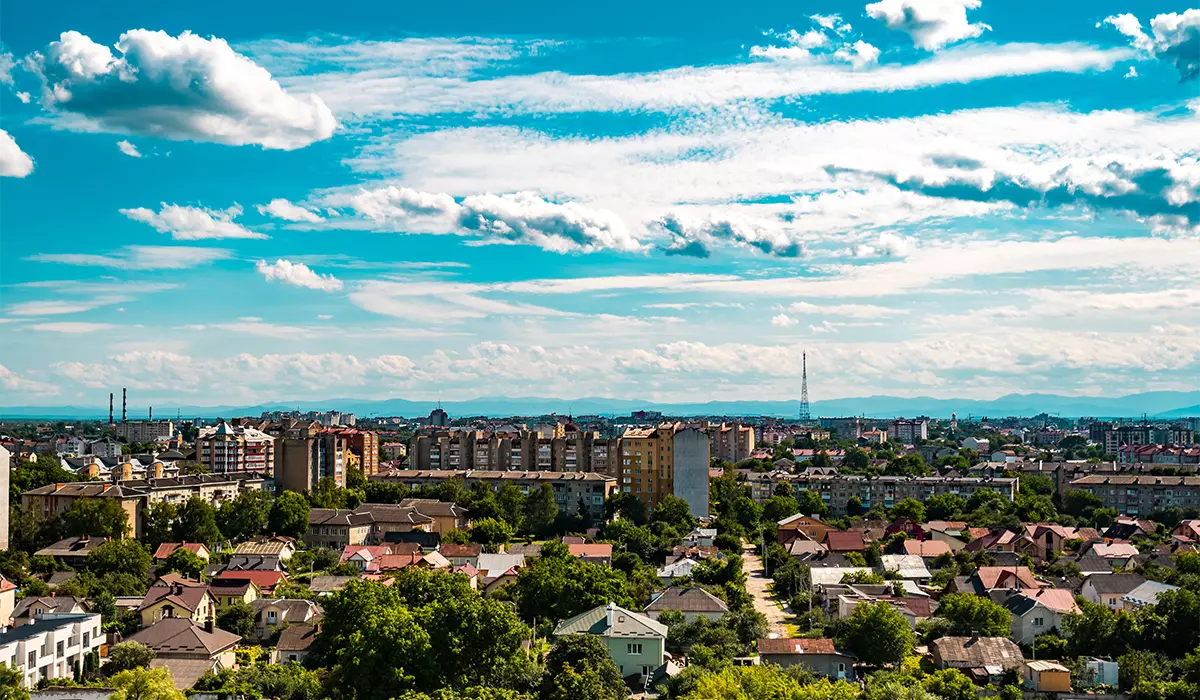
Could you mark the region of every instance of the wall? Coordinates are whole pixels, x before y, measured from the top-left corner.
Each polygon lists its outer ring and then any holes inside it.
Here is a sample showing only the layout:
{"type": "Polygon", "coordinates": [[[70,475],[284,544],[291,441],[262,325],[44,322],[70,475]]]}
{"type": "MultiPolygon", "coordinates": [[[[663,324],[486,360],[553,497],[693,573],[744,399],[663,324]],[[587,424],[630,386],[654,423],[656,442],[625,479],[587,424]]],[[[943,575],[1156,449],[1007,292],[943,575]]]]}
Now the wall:
{"type": "Polygon", "coordinates": [[[676,433],[674,437],[674,495],[688,502],[692,515],[698,517],[706,517],[709,512],[709,438],[702,432],[693,428],[687,428],[676,433]]]}

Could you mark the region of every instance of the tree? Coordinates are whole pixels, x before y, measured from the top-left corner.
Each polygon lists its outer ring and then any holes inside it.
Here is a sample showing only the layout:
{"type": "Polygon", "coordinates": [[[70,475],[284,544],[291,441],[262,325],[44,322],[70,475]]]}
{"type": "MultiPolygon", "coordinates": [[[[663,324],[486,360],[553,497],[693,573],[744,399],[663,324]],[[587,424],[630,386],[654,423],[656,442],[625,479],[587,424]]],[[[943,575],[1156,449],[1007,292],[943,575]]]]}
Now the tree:
{"type": "Polygon", "coordinates": [[[525,505],[525,525],[530,533],[541,535],[548,534],[557,517],[559,509],[555,499],[553,487],[549,484],[543,484],[540,488],[528,495],[525,505]]]}
{"type": "Polygon", "coordinates": [[[673,495],[666,495],[651,511],[650,522],[662,522],[672,526],[681,533],[690,532],[696,525],[697,521],[692,515],[687,501],[673,495]]]}
{"type": "Polygon", "coordinates": [[[280,700],[319,700],[323,697],[320,675],[295,663],[281,664],[264,664],[242,665],[237,670],[223,669],[215,673],[211,671],[202,676],[193,687],[196,691],[202,691],[228,697],[243,695],[256,698],[276,698],[280,700]]]}
{"type": "Polygon", "coordinates": [[[485,518],[472,523],[472,527],[469,534],[472,542],[484,545],[493,548],[508,542],[514,534],[512,528],[507,522],[489,518],[485,518]]]}
{"type": "Polygon", "coordinates": [[[953,518],[963,512],[967,505],[966,501],[956,494],[947,493],[934,496],[925,501],[926,516],[933,520],[947,520],[953,518]]]}
{"type": "Polygon", "coordinates": [[[22,687],[24,680],[23,676],[19,669],[6,663],[0,663],[0,700],[30,700],[30,695],[29,691],[22,687]]]}
{"type": "Polygon", "coordinates": [[[197,496],[193,496],[179,508],[173,528],[173,535],[176,541],[185,542],[197,542],[212,547],[223,538],[216,522],[216,509],[208,502],[197,496]]]}
{"type": "Polygon", "coordinates": [[[110,700],[186,700],[185,694],[175,688],[174,679],[168,667],[153,670],[139,668],[122,671],[114,676],[107,684],[116,691],[110,696],[110,700]]]}
{"type": "Polygon", "coordinates": [[[798,500],[799,508],[799,512],[815,517],[821,517],[827,513],[828,508],[821,497],[819,493],[811,490],[804,490],[800,495],[798,500]]]}
{"type": "Polygon", "coordinates": [[[634,602],[627,592],[627,578],[621,571],[570,557],[550,556],[543,555],[520,572],[515,585],[518,609],[523,619],[561,620],[611,602],[626,608],[633,606],[634,602]]]}
{"type": "Polygon", "coordinates": [[[138,540],[123,539],[107,541],[88,554],[85,559],[84,568],[99,577],[109,574],[126,574],[143,579],[147,578],[152,559],[150,551],[138,540]]]}
{"type": "Polygon", "coordinates": [[[215,621],[217,626],[222,629],[245,638],[251,636],[254,630],[255,614],[254,609],[244,602],[240,601],[227,607],[218,613],[215,621]]]}
{"type": "Polygon", "coordinates": [[[75,537],[86,535],[100,537],[121,538],[126,536],[130,531],[129,516],[118,500],[106,498],[80,498],[74,500],[63,516],[64,533],[68,536],[75,537]]]}
{"type": "Polygon", "coordinates": [[[240,541],[262,534],[268,523],[273,500],[268,492],[256,489],[243,491],[235,498],[222,504],[219,510],[219,522],[221,531],[226,539],[240,541]]]}
{"type": "Polygon", "coordinates": [[[269,530],[276,534],[300,538],[307,532],[309,505],[308,500],[300,493],[289,491],[284,493],[274,500],[269,514],[268,523],[269,530]]]}
{"type": "Polygon", "coordinates": [[[952,668],[938,671],[926,677],[924,684],[926,689],[944,700],[976,700],[979,696],[978,689],[972,681],[959,670],[952,668]]]}
{"type": "Polygon", "coordinates": [[[894,518],[907,517],[916,522],[921,523],[925,521],[925,505],[919,501],[911,498],[906,498],[895,504],[891,510],[890,515],[894,518]]]}
{"type": "Polygon", "coordinates": [[[766,522],[776,523],[783,519],[800,512],[800,505],[796,498],[789,495],[785,496],[775,495],[765,503],[763,509],[763,517],[766,522]]]}
{"type": "Polygon", "coordinates": [[[856,496],[851,496],[847,501],[846,512],[851,517],[855,517],[861,515],[864,511],[863,504],[860,498],[856,496]]]}
{"type": "Polygon", "coordinates": [[[877,603],[862,603],[856,606],[852,614],[843,620],[838,638],[839,643],[856,654],[861,661],[872,666],[880,666],[898,663],[911,652],[916,642],[915,635],[902,615],[889,603],[882,601],[877,603]]]}
{"type": "Polygon", "coordinates": [[[152,549],[163,543],[172,541],[175,519],[177,515],[177,508],[175,504],[164,502],[160,502],[151,505],[142,511],[144,534],[142,538],[152,549]]]}
{"type": "Polygon", "coordinates": [[[1090,519],[1095,509],[1103,507],[1103,501],[1097,496],[1088,491],[1078,489],[1068,491],[1062,496],[1063,510],[1069,514],[1078,518],[1090,519]]]}
{"type": "Polygon", "coordinates": [[[180,546],[169,555],[157,569],[157,574],[161,575],[171,572],[177,572],[191,579],[200,580],[207,564],[205,560],[190,550],[180,546]]]}
{"type": "MultiPolygon", "coordinates": [[[[785,700],[858,700],[859,692],[858,686],[844,681],[831,681],[825,678],[814,681],[796,668],[785,669],[772,664],[750,666],[726,666],[717,671],[704,671],[679,677],[678,683],[684,686],[678,696],[683,700],[785,700]]],[[[897,696],[889,696],[887,700],[895,700],[897,696]]]]}
{"type": "Polygon", "coordinates": [[[860,472],[868,468],[869,464],[869,456],[867,452],[859,448],[852,448],[847,450],[842,462],[842,466],[844,470],[852,472],[860,472]]]}
{"type": "Polygon", "coordinates": [[[155,651],[140,643],[131,641],[126,641],[116,644],[110,649],[107,663],[104,667],[105,674],[114,675],[120,672],[140,668],[147,668],[156,655],[155,651]]]}
{"type": "Polygon", "coordinates": [[[950,634],[964,636],[976,633],[982,636],[1008,636],[1011,629],[1011,617],[1007,609],[988,598],[968,593],[956,593],[944,596],[935,615],[946,619],[950,625],[950,634]]]}

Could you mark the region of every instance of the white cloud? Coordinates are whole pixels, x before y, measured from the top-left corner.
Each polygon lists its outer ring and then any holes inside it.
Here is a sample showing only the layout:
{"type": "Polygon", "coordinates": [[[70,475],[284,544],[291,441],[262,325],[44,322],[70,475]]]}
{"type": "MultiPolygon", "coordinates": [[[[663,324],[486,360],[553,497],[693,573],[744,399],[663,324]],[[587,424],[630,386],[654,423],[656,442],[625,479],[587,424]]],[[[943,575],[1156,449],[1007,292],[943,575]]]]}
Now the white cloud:
{"type": "Polygon", "coordinates": [[[238,145],[257,144],[266,148],[291,150],[331,136],[337,123],[322,99],[312,94],[294,95],[284,91],[267,70],[235,51],[221,38],[204,39],[187,31],[175,37],[161,31],[135,29],[122,34],[115,45],[116,53],[77,31],[66,31],[47,48],[45,56],[35,54],[33,64],[43,79],[43,105],[73,117],[61,123],[68,128],[238,145]]]}
{"type": "Polygon", "coordinates": [[[28,327],[37,331],[52,332],[66,334],[87,334],[110,329],[114,327],[112,324],[104,323],[80,322],[49,322],[45,323],[33,324],[28,327]]]}
{"type": "Polygon", "coordinates": [[[652,225],[668,233],[673,239],[666,251],[668,255],[680,255],[705,258],[709,256],[709,248],[714,244],[733,244],[758,250],[765,253],[781,257],[797,257],[803,254],[802,245],[796,240],[791,239],[777,222],[766,220],[755,220],[739,217],[692,216],[686,213],[668,214],[652,225]]]}
{"type": "Polygon", "coordinates": [[[128,156],[136,158],[141,158],[142,156],[136,146],[127,140],[121,140],[116,144],[121,152],[128,156]]]}
{"type": "Polygon", "coordinates": [[[293,263],[287,260],[280,259],[271,264],[261,260],[256,264],[256,270],[269,281],[280,281],[291,285],[330,292],[342,290],[343,282],[331,274],[321,275],[310,269],[307,265],[300,263],[293,263]]]}
{"type": "Polygon", "coordinates": [[[992,29],[988,25],[980,23],[971,24],[966,11],[979,8],[982,0],[882,0],[865,6],[866,15],[885,23],[891,29],[905,32],[911,36],[915,45],[929,51],[936,51],[949,44],[980,36],[983,32],[992,29]]]}
{"type": "Polygon", "coordinates": [[[90,311],[105,306],[129,301],[132,297],[124,296],[111,296],[88,299],[72,300],[44,300],[15,303],[7,307],[6,312],[13,316],[36,316],[63,315],[90,311]]]}
{"type": "Polygon", "coordinates": [[[814,23],[826,29],[835,31],[841,35],[851,30],[851,26],[843,21],[839,14],[834,14],[826,15],[814,14],[809,17],[814,23]]]}
{"type": "Polygon", "coordinates": [[[318,223],[324,221],[322,217],[312,210],[295,204],[284,198],[277,198],[272,200],[266,205],[257,205],[256,209],[262,215],[293,222],[299,222],[318,223]]]}
{"type": "Polygon", "coordinates": [[[1135,66],[1130,66],[1124,77],[1127,79],[1135,78],[1139,75],[1135,66]]]}
{"type": "Polygon", "coordinates": [[[4,130],[0,128],[0,177],[9,177],[24,178],[33,171],[34,165],[32,158],[21,149],[13,138],[4,130]]]}
{"type": "Polygon", "coordinates": [[[825,315],[841,317],[867,319],[878,319],[908,313],[903,310],[880,306],[851,304],[817,305],[806,302],[793,302],[787,306],[785,310],[792,315],[825,315]]]}
{"type": "Polygon", "coordinates": [[[59,263],[73,265],[106,267],[125,270],[183,269],[208,264],[214,261],[230,258],[231,253],[229,249],[182,246],[126,246],[121,251],[107,254],[57,253],[46,253],[29,256],[28,261],[59,263]]]}
{"type": "Polygon", "coordinates": [[[855,247],[852,253],[857,257],[873,257],[877,256],[904,257],[911,251],[912,245],[910,240],[889,232],[880,233],[879,239],[871,244],[861,244],[855,247]]]}
{"type": "Polygon", "coordinates": [[[30,93],[22,91],[14,93],[18,100],[25,104],[29,104],[31,102],[31,98],[30,93]]]}
{"type": "MultiPolygon", "coordinates": [[[[1181,81],[1193,80],[1200,76],[1200,9],[1189,9],[1181,13],[1166,13],[1155,16],[1150,21],[1152,36],[1144,31],[1140,21],[1130,13],[1110,16],[1096,26],[1110,25],[1129,38],[1131,43],[1138,51],[1172,63],[1179,70],[1181,81]]],[[[1136,77],[1136,70],[1131,67],[1129,77],[1136,77]]]]}
{"type": "Polygon", "coordinates": [[[5,51],[0,51],[0,85],[12,86],[14,82],[12,74],[12,69],[17,65],[12,53],[5,51]]]}
{"type": "Polygon", "coordinates": [[[59,393],[59,388],[46,383],[28,379],[20,376],[0,364],[0,388],[15,395],[46,395],[59,393]]]}
{"type": "Polygon", "coordinates": [[[840,48],[834,53],[834,57],[851,64],[856,69],[861,69],[869,65],[875,64],[880,54],[880,50],[874,46],[858,39],[854,44],[847,44],[840,48]]]}
{"type": "Polygon", "coordinates": [[[355,291],[348,295],[351,302],[367,311],[386,316],[428,323],[449,324],[496,315],[517,317],[564,316],[569,314],[548,307],[509,302],[481,296],[482,292],[490,291],[487,286],[464,283],[413,281],[382,281],[370,280],[360,283],[355,291]]]}
{"type": "Polygon", "coordinates": [[[266,235],[249,230],[232,220],[242,213],[242,208],[236,204],[224,210],[216,210],[196,207],[162,203],[158,212],[142,207],[130,209],[119,209],[120,213],[134,220],[149,224],[161,233],[170,233],[175,240],[230,239],[267,239],[266,235]]]}
{"type": "Polygon", "coordinates": [[[772,326],[784,328],[796,325],[800,322],[798,320],[785,314],[781,313],[772,317],[770,322],[772,326]]]}

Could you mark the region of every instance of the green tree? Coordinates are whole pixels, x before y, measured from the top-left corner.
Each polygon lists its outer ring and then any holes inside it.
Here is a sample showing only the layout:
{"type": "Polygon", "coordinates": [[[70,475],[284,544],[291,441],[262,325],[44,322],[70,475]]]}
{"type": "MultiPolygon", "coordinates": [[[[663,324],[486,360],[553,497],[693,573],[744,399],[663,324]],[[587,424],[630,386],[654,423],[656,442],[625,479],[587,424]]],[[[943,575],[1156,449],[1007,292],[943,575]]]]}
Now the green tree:
{"type": "Polygon", "coordinates": [[[867,469],[869,465],[869,456],[867,452],[859,448],[852,448],[847,450],[842,462],[842,469],[853,473],[857,473],[867,469]]]}
{"type": "Polygon", "coordinates": [[[110,696],[110,700],[186,700],[185,694],[176,689],[172,675],[168,667],[153,670],[141,668],[118,672],[107,684],[116,691],[110,696]]]}
{"type": "Polygon", "coordinates": [[[24,680],[23,676],[19,669],[6,663],[0,663],[0,700],[30,700],[30,692],[22,687],[24,680]]]}
{"type": "Polygon", "coordinates": [[[233,499],[222,504],[218,511],[220,529],[226,540],[241,541],[262,534],[267,526],[272,505],[272,499],[269,493],[264,490],[245,490],[233,499]]]}
{"type": "Polygon", "coordinates": [[[855,653],[860,660],[869,665],[880,666],[898,663],[911,652],[916,642],[915,636],[904,617],[889,603],[883,601],[876,603],[863,603],[856,606],[852,614],[844,619],[840,626],[838,643],[855,653]]]}
{"type": "Polygon", "coordinates": [[[241,665],[237,670],[223,669],[215,673],[211,671],[200,678],[194,686],[195,690],[233,697],[242,694],[252,698],[275,698],[279,700],[319,700],[323,697],[320,675],[295,663],[279,664],[263,664],[241,665]]]}
{"type": "Polygon", "coordinates": [[[1078,518],[1090,519],[1095,509],[1103,507],[1103,501],[1097,496],[1087,491],[1078,489],[1068,491],[1062,496],[1063,510],[1069,514],[1078,518]]]}
{"type": "Polygon", "coordinates": [[[977,633],[982,636],[1008,636],[1011,629],[1011,617],[1007,609],[987,598],[968,593],[955,593],[944,596],[935,614],[948,621],[950,628],[949,634],[963,636],[977,633]]]}
{"type": "Polygon", "coordinates": [[[828,469],[834,467],[833,462],[827,451],[822,449],[809,461],[808,468],[811,469],[828,469]]]}
{"type": "Polygon", "coordinates": [[[932,520],[946,520],[954,518],[965,511],[967,502],[956,494],[947,493],[934,496],[925,501],[925,507],[926,515],[932,520]]]}
{"type": "Polygon", "coordinates": [[[174,541],[203,543],[211,548],[221,540],[221,534],[216,521],[216,509],[201,497],[193,496],[179,508],[173,528],[174,541]]]}
{"type": "Polygon", "coordinates": [[[225,608],[218,613],[215,621],[217,626],[222,629],[245,638],[251,636],[254,630],[255,612],[253,608],[247,604],[240,601],[225,608]]]}
{"type": "Polygon", "coordinates": [[[977,700],[979,693],[977,686],[965,675],[961,671],[952,668],[934,672],[925,678],[924,685],[927,690],[944,700],[977,700]]]}
{"type": "Polygon", "coordinates": [[[122,539],[107,541],[89,553],[85,559],[84,568],[100,578],[106,574],[125,574],[142,579],[147,579],[152,559],[150,551],[138,540],[122,539]]]}
{"type": "Polygon", "coordinates": [[[160,502],[151,505],[142,511],[144,534],[141,539],[151,547],[156,549],[160,544],[172,541],[174,528],[174,523],[178,513],[177,505],[166,502],[160,502]]]}
{"type": "Polygon", "coordinates": [[[789,495],[782,496],[776,495],[771,498],[764,504],[763,511],[763,519],[768,522],[776,523],[783,519],[800,512],[800,505],[796,498],[789,495]]]}
{"type": "Polygon", "coordinates": [[[926,509],[924,504],[912,498],[905,498],[899,502],[891,509],[890,514],[892,518],[907,517],[918,523],[925,522],[926,509]]]}
{"type": "Polygon", "coordinates": [[[492,548],[505,544],[511,539],[514,533],[511,527],[507,522],[500,520],[485,518],[472,523],[470,534],[471,541],[492,548]]]}
{"type": "Polygon", "coordinates": [[[612,602],[629,609],[635,603],[626,591],[627,578],[621,571],[569,557],[543,555],[519,573],[515,586],[519,613],[523,619],[562,620],[584,611],[612,602]]]}
{"type": "Polygon", "coordinates": [[[662,522],[674,527],[680,534],[689,532],[696,526],[697,520],[691,515],[690,507],[686,501],[673,495],[667,495],[653,508],[650,518],[650,522],[662,522]]]}
{"type": "Polygon", "coordinates": [[[284,493],[274,500],[269,514],[268,523],[269,530],[276,534],[300,538],[307,532],[309,505],[308,500],[300,493],[289,491],[284,493]]]}
{"type": "Polygon", "coordinates": [[[157,574],[161,575],[171,572],[177,572],[191,579],[200,580],[207,564],[205,560],[195,553],[181,546],[175,549],[163,562],[157,569],[157,574]]]}
{"type": "Polygon", "coordinates": [[[120,672],[140,668],[147,668],[156,655],[155,651],[140,643],[131,641],[124,641],[113,646],[109,651],[108,660],[104,667],[104,672],[108,675],[114,675],[120,672]]]}
{"type": "Polygon", "coordinates": [[[599,638],[591,635],[571,635],[558,640],[548,655],[542,685],[542,698],[561,700],[622,700],[628,696],[628,691],[619,669],[613,661],[607,649],[599,638]]]}
{"type": "Polygon", "coordinates": [[[828,508],[821,497],[819,493],[811,490],[806,490],[801,492],[798,500],[799,512],[809,516],[820,517],[824,516],[827,512],[828,508]]]}
{"type": "Polygon", "coordinates": [[[558,515],[559,509],[555,497],[553,487],[549,484],[542,484],[540,488],[530,493],[526,500],[525,507],[525,524],[529,532],[538,535],[545,535],[549,533],[558,515]]]}
{"type": "Polygon", "coordinates": [[[99,537],[121,538],[126,536],[130,531],[129,515],[117,500],[105,498],[81,498],[74,500],[63,516],[63,524],[65,535],[73,537],[88,535],[99,537]]]}

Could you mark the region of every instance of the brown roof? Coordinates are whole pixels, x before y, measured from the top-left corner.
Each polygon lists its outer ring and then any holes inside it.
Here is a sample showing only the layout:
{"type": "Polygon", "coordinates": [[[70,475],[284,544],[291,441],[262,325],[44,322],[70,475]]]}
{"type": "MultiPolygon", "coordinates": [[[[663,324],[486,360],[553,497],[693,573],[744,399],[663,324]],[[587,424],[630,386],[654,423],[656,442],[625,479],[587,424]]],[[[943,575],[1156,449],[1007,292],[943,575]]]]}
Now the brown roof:
{"type": "Polygon", "coordinates": [[[272,540],[267,541],[247,542],[240,544],[234,551],[234,555],[265,556],[280,556],[286,551],[296,549],[291,543],[272,540]]]}
{"type": "Polygon", "coordinates": [[[673,610],[685,613],[724,613],[729,611],[727,605],[717,597],[702,588],[688,587],[672,587],[665,590],[644,608],[644,612],[653,612],[673,610]]]}
{"type": "Polygon", "coordinates": [[[154,558],[158,560],[165,559],[171,555],[176,549],[183,548],[195,554],[199,555],[201,549],[207,550],[207,547],[201,543],[163,543],[159,545],[154,554],[154,558]]]}
{"type": "Polygon", "coordinates": [[[1020,648],[1012,641],[1003,637],[943,637],[933,641],[930,648],[935,660],[946,664],[971,668],[988,666],[1019,667],[1024,661],[1020,648]]]}
{"type": "Polygon", "coordinates": [[[179,581],[168,581],[161,579],[157,583],[149,588],[138,610],[146,609],[156,604],[165,602],[190,612],[195,612],[209,593],[208,587],[201,583],[195,582],[184,583],[179,581]]]}
{"type": "Polygon", "coordinates": [[[292,624],[282,630],[276,647],[279,652],[294,651],[306,651],[316,639],[318,629],[316,625],[306,624],[292,624]]]}
{"type": "Polygon", "coordinates": [[[1040,588],[1044,586],[1034,578],[1033,573],[1025,566],[1009,567],[994,567],[980,567],[977,572],[978,579],[985,590],[999,588],[1040,588]]]}
{"type": "Polygon", "coordinates": [[[208,632],[189,618],[174,617],[164,619],[132,635],[128,639],[148,646],[160,655],[184,655],[197,656],[201,655],[211,657],[232,647],[242,640],[240,636],[218,629],[208,632]]]}
{"type": "Polygon", "coordinates": [[[783,655],[800,655],[809,654],[832,655],[841,653],[835,648],[834,641],[828,638],[802,639],[794,639],[778,638],[776,639],[759,639],[757,643],[760,655],[768,654],[783,655]]]}
{"type": "Polygon", "coordinates": [[[948,543],[938,540],[907,540],[903,543],[906,554],[924,557],[935,557],[951,551],[948,543]]]}
{"type": "Polygon", "coordinates": [[[231,585],[235,581],[251,581],[258,585],[260,589],[267,590],[280,583],[288,581],[285,573],[277,571],[250,570],[252,571],[224,571],[217,575],[213,581],[214,585],[231,585]]]}
{"type": "Polygon", "coordinates": [[[611,557],[613,550],[612,544],[568,544],[570,555],[577,557],[611,557]]]}
{"type": "Polygon", "coordinates": [[[826,545],[830,552],[864,551],[865,547],[862,535],[857,531],[831,531],[827,534],[826,545]]]}
{"type": "Polygon", "coordinates": [[[482,545],[474,543],[462,544],[442,543],[439,550],[445,558],[459,557],[477,557],[482,551],[482,545]]]}

